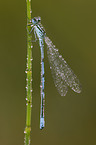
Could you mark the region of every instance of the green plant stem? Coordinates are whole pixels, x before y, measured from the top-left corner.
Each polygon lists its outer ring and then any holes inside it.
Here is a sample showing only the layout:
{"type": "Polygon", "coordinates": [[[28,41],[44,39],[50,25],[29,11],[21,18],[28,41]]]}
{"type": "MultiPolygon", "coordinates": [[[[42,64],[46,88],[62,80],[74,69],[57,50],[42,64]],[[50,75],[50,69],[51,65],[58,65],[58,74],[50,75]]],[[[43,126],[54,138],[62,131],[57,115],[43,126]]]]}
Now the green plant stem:
{"type": "MultiPolygon", "coordinates": [[[[27,100],[26,107],[27,105],[26,118],[26,123],[25,132],[24,130],[25,135],[24,144],[26,145],[30,145],[30,140],[31,124],[31,116],[32,100],[32,46],[33,48],[32,43],[32,35],[29,34],[30,30],[31,30],[31,26],[29,26],[27,25],[27,67],[25,73],[26,71],[27,76],[26,80],[27,82],[26,91],[27,91],[26,95],[27,93],[26,102],[27,100]]],[[[32,18],[31,17],[32,12],[31,7],[31,0],[26,0],[27,6],[27,24],[30,22],[31,22],[32,18]]]]}

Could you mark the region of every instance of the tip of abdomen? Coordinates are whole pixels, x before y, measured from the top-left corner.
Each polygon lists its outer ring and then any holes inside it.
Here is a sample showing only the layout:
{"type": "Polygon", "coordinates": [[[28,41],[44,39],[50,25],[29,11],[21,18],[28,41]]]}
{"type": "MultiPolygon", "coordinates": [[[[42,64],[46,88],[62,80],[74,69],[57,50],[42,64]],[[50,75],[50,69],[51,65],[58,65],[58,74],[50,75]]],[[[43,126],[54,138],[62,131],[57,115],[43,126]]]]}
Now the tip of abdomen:
{"type": "Polygon", "coordinates": [[[45,127],[45,123],[44,118],[40,118],[40,130],[41,130],[45,127]]]}

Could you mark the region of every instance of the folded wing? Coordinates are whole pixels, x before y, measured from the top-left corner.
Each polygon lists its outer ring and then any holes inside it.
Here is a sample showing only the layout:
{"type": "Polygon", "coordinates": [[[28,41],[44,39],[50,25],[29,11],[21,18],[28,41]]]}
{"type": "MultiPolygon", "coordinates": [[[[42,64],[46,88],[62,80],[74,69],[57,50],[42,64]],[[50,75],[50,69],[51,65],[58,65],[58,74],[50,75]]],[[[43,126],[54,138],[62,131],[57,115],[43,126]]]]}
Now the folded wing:
{"type": "Polygon", "coordinates": [[[47,45],[47,52],[50,66],[50,70],[51,69],[54,82],[54,83],[57,88],[57,89],[61,96],[65,96],[68,90],[68,86],[70,86],[71,89],[76,92],[79,93],[81,92],[81,86],[79,80],[78,81],[77,77],[69,66],[61,55],[59,55],[58,49],[56,49],[51,40],[46,36],[45,37],[45,42],[47,45]]]}

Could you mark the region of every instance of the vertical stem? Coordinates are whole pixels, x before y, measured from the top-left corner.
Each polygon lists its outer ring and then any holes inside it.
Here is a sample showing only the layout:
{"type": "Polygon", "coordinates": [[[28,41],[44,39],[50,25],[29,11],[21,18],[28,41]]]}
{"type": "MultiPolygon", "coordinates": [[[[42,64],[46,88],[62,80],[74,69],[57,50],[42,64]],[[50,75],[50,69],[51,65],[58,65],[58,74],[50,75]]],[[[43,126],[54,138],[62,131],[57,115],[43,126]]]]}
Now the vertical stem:
{"type": "MultiPolygon", "coordinates": [[[[27,103],[26,104],[27,108],[26,115],[26,123],[25,132],[24,130],[25,135],[24,144],[26,145],[30,145],[30,140],[31,124],[31,115],[32,99],[32,46],[33,48],[32,43],[32,35],[29,34],[30,30],[31,30],[31,26],[27,26],[27,67],[25,73],[26,71],[27,76],[26,81],[27,81],[26,92],[27,96],[26,99],[27,103]]],[[[26,0],[27,6],[27,25],[30,21],[31,23],[32,18],[31,17],[32,10],[31,9],[31,0],[26,0]]]]}

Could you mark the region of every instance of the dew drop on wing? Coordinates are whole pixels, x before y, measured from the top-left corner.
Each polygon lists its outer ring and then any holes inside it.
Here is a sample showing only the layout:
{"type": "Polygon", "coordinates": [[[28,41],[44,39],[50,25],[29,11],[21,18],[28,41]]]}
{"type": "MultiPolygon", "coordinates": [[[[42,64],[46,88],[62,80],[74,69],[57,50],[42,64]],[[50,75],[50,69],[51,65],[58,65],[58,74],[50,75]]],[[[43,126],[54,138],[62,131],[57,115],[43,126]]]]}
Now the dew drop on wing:
{"type": "Polygon", "coordinates": [[[45,37],[45,42],[47,45],[47,53],[48,57],[51,70],[54,82],[55,85],[57,89],[61,96],[65,96],[68,90],[68,86],[70,86],[71,89],[76,92],[79,93],[81,92],[81,86],[79,80],[78,81],[77,77],[69,66],[64,59],[63,57],[62,59],[62,55],[59,55],[58,49],[55,48],[55,44],[54,46],[52,42],[46,35],[45,37]]]}

